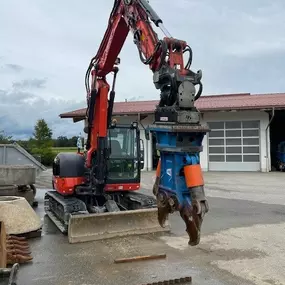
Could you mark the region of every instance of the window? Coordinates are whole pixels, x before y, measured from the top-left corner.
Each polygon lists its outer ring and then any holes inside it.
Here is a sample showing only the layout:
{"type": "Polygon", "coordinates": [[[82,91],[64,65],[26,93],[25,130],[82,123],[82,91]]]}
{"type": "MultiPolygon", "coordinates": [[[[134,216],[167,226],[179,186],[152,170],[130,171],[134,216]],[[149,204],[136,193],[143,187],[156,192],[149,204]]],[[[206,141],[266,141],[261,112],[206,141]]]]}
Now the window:
{"type": "Polygon", "coordinates": [[[117,127],[114,129],[109,130],[109,137],[110,159],[108,162],[109,178],[113,180],[117,180],[132,179],[138,177],[139,171],[139,159],[138,155],[139,149],[138,139],[136,129],[133,129],[125,127],[117,127]]]}
{"type": "Polygon", "coordinates": [[[209,137],[209,162],[259,162],[260,160],[259,132],[260,132],[259,128],[260,124],[259,121],[229,121],[225,122],[212,122],[208,123],[211,130],[209,137]]]}

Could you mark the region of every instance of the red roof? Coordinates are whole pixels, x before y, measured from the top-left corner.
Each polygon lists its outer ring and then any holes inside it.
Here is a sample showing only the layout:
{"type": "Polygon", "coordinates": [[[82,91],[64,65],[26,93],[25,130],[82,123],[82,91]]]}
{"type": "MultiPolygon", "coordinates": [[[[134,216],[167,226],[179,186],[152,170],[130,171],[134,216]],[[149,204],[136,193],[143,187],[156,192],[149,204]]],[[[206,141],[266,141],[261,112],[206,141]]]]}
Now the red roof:
{"type": "MultiPolygon", "coordinates": [[[[252,110],[276,108],[285,108],[285,93],[259,94],[255,94],[245,93],[243,94],[231,94],[219,95],[201,96],[196,102],[195,106],[202,112],[212,111],[233,110],[252,110]]],[[[152,100],[148,101],[140,101],[118,102],[114,102],[114,115],[130,115],[139,113],[144,114],[153,113],[155,108],[159,101],[157,100],[152,100]]],[[[86,108],[76,110],[66,113],[60,115],[61,118],[80,118],[85,117],[86,108]]]]}

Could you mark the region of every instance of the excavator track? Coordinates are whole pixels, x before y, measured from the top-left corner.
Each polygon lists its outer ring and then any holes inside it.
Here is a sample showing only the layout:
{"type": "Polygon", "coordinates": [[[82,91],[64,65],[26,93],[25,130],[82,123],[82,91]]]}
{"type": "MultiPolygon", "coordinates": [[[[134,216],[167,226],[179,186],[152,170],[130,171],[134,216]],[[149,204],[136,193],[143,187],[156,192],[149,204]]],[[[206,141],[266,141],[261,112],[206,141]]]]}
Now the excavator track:
{"type": "Polygon", "coordinates": [[[84,202],[76,197],[66,197],[62,196],[55,191],[47,191],[45,197],[45,211],[48,216],[62,233],[68,236],[70,243],[76,243],[102,239],[132,235],[160,232],[166,232],[171,230],[168,224],[163,228],[159,225],[157,218],[157,212],[156,199],[150,196],[135,192],[111,193],[109,195],[116,207],[110,206],[107,212],[89,213],[84,202]],[[116,205],[116,203],[126,209],[121,211],[116,205]]]}
{"type": "Polygon", "coordinates": [[[126,205],[127,210],[144,209],[152,208],[156,208],[157,207],[157,203],[155,198],[151,196],[142,194],[137,192],[117,192],[113,194],[112,195],[114,200],[119,203],[123,205],[126,205]]]}
{"type": "Polygon", "coordinates": [[[88,214],[88,212],[85,203],[79,199],[72,197],[64,198],[66,197],[62,196],[55,191],[49,191],[45,193],[44,203],[44,207],[45,211],[48,216],[54,223],[63,234],[68,234],[68,227],[70,216],[76,214],[88,214]]]}

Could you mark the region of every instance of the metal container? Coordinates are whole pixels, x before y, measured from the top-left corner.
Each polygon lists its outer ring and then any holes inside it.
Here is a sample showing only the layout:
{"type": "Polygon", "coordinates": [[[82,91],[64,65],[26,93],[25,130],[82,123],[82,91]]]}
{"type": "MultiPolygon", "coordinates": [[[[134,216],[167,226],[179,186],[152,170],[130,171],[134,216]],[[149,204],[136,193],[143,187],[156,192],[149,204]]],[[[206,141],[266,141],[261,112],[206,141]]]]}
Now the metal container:
{"type": "Polygon", "coordinates": [[[19,185],[17,186],[24,185],[31,185],[35,183],[36,179],[36,167],[28,165],[0,165],[0,185],[4,186],[7,185],[19,185]]]}
{"type": "Polygon", "coordinates": [[[26,151],[26,150],[16,143],[12,143],[14,144],[0,144],[0,165],[23,166],[28,166],[26,165],[32,166],[36,168],[37,172],[36,174],[39,175],[41,172],[46,170],[46,167],[39,162],[36,158],[26,151]]]}

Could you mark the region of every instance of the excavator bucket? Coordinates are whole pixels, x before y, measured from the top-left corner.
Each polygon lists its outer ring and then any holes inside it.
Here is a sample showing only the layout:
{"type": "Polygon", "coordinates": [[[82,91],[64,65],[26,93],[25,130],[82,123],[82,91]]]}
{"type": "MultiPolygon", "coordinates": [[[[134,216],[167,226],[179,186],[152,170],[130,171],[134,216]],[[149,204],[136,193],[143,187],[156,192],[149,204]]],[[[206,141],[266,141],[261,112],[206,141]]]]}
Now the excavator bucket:
{"type": "Polygon", "coordinates": [[[121,237],[133,235],[139,235],[152,233],[167,232],[171,231],[169,223],[165,223],[165,227],[161,227],[158,222],[157,213],[157,208],[152,208],[150,209],[143,209],[115,212],[75,215],[71,215],[69,220],[68,237],[70,243],[78,243],[90,241],[106,239],[116,237],[121,237]]]}

